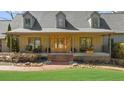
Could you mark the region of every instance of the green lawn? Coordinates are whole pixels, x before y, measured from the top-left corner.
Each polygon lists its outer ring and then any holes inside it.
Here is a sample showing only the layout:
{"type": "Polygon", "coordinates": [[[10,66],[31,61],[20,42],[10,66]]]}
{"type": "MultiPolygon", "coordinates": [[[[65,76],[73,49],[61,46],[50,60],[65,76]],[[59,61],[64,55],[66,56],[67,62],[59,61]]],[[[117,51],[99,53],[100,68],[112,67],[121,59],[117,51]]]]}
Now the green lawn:
{"type": "Polygon", "coordinates": [[[0,80],[3,81],[3,80],[6,81],[17,81],[15,80],[28,81],[26,80],[31,81],[29,80],[37,81],[41,80],[46,81],[46,80],[48,81],[52,81],[52,80],[56,81],[61,80],[59,81],[68,80],[89,80],[87,81],[92,80],[124,80],[124,72],[120,71],[110,70],[97,69],[91,68],[93,69],[85,68],[77,68],[73,69],[68,69],[52,71],[48,71],[40,72],[41,71],[35,72],[23,72],[7,71],[0,71],[0,80]]]}

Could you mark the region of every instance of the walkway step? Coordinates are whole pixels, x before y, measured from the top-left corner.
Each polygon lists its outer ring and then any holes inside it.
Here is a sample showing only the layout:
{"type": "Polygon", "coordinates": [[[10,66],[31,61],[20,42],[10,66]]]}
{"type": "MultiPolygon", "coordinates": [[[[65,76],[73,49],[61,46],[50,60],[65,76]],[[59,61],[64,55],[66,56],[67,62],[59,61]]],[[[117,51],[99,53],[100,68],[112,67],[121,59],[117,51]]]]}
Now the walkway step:
{"type": "Polygon", "coordinates": [[[73,54],[65,54],[67,55],[61,54],[49,54],[48,56],[48,60],[53,62],[52,63],[52,64],[59,65],[65,65],[69,64],[70,61],[73,61],[73,54]]]}

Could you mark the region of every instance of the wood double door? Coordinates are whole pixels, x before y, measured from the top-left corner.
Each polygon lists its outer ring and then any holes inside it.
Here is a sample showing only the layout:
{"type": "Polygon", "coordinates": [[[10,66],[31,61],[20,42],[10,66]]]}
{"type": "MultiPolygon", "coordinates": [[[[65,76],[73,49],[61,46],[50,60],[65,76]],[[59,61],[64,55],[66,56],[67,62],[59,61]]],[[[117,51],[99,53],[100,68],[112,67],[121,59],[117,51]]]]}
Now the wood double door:
{"type": "Polygon", "coordinates": [[[70,51],[71,51],[71,46],[72,40],[70,36],[56,35],[52,35],[50,38],[50,42],[51,52],[56,53],[66,53],[70,51]]]}

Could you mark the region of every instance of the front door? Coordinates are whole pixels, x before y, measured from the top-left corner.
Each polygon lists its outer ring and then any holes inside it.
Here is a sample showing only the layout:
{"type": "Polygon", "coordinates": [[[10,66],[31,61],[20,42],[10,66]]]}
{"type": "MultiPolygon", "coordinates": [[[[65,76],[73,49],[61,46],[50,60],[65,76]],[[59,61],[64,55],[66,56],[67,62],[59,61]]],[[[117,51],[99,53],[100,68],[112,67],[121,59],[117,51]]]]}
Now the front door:
{"type": "Polygon", "coordinates": [[[71,39],[69,37],[63,36],[64,37],[61,36],[59,37],[55,37],[51,39],[51,46],[52,52],[57,53],[65,53],[70,51],[71,43],[71,39]]]}
{"type": "Polygon", "coordinates": [[[54,51],[57,52],[66,52],[67,47],[66,40],[65,38],[56,38],[54,44],[54,51]]]}

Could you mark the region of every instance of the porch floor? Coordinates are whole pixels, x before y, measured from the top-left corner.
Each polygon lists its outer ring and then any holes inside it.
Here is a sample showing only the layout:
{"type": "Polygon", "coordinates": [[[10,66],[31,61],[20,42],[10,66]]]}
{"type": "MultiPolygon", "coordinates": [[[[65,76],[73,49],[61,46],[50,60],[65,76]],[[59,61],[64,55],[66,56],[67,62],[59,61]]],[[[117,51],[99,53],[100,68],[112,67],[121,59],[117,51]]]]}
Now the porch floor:
{"type": "Polygon", "coordinates": [[[95,57],[100,56],[104,56],[109,57],[111,55],[108,53],[100,52],[96,52],[92,54],[82,53],[40,53],[45,56],[52,55],[66,55],[73,54],[73,56],[94,56],[95,57]]]}

